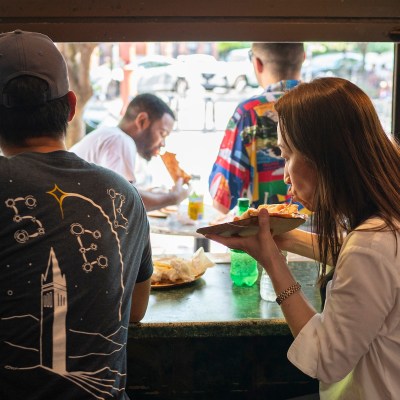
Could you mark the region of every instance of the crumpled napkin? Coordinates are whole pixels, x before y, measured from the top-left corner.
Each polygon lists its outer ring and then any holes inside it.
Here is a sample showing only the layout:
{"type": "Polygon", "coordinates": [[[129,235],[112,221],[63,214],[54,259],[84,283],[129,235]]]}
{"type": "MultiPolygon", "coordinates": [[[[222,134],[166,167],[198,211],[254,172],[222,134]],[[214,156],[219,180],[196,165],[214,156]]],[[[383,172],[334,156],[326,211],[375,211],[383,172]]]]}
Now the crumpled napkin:
{"type": "Polygon", "coordinates": [[[207,256],[204,251],[203,247],[200,247],[193,255],[191,259],[186,259],[175,256],[158,258],[154,260],[154,270],[151,279],[151,284],[164,283],[174,283],[178,281],[183,282],[190,282],[196,279],[196,277],[204,273],[206,269],[213,266],[214,264],[207,256]]]}

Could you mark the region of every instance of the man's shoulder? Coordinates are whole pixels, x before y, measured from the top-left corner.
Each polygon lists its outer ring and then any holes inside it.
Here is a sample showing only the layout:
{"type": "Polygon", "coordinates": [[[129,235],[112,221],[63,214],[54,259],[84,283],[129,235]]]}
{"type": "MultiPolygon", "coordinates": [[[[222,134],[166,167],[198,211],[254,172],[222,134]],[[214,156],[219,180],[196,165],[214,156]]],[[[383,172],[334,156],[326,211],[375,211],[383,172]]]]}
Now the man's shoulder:
{"type": "Polygon", "coordinates": [[[236,108],[232,116],[231,122],[239,123],[239,121],[244,120],[252,120],[258,116],[268,116],[270,113],[274,113],[274,104],[277,99],[278,98],[270,93],[264,92],[263,93],[253,96],[241,102],[236,108]]]}
{"type": "Polygon", "coordinates": [[[70,149],[70,151],[75,152],[79,155],[83,156],[82,151],[86,151],[88,150],[93,151],[94,148],[97,149],[104,146],[121,142],[123,143],[128,142],[130,143],[132,139],[126,134],[118,127],[112,127],[104,126],[98,128],[87,134],[79,141],[73,145],[70,149]]]}
{"type": "Polygon", "coordinates": [[[249,109],[258,104],[266,102],[266,96],[265,92],[263,92],[258,94],[257,94],[250,97],[242,101],[238,104],[237,108],[249,109]]]}
{"type": "Polygon", "coordinates": [[[107,137],[120,136],[125,135],[124,133],[119,127],[115,126],[101,126],[86,135],[85,137],[89,138],[107,137]]]}
{"type": "Polygon", "coordinates": [[[115,171],[109,168],[91,162],[87,162],[82,168],[82,171],[85,172],[85,179],[88,179],[89,172],[90,174],[91,180],[95,179],[97,183],[96,189],[101,190],[105,190],[112,199],[115,200],[124,198],[124,202],[131,198],[141,199],[140,195],[136,187],[123,176],[115,171]]]}
{"type": "Polygon", "coordinates": [[[240,114],[257,110],[257,108],[267,106],[265,107],[271,108],[276,101],[284,93],[280,92],[269,92],[265,91],[261,93],[253,96],[245,100],[238,104],[236,108],[236,112],[240,114]]]}
{"type": "Polygon", "coordinates": [[[269,103],[273,103],[279,99],[286,91],[291,89],[298,85],[301,82],[297,80],[284,80],[268,86],[263,92],[256,94],[251,97],[246,99],[239,103],[238,108],[247,109],[251,109],[261,104],[269,103]]]}

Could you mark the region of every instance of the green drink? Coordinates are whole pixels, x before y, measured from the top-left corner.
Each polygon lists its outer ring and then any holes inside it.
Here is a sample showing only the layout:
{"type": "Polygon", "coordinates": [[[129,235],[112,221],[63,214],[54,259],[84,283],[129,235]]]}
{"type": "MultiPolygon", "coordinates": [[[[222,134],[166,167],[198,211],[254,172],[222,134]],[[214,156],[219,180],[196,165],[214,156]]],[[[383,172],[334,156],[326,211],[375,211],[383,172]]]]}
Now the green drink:
{"type": "MultiPolygon", "coordinates": [[[[258,274],[257,261],[245,252],[241,250],[232,249],[230,252],[231,256],[231,261],[230,274],[231,278],[235,285],[240,286],[252,286],[256,282],[258,278],[258,274]]],[[[249,199],[245,198],[238,198],[238,215],[242,215],[249,207],[249,199]]]]}

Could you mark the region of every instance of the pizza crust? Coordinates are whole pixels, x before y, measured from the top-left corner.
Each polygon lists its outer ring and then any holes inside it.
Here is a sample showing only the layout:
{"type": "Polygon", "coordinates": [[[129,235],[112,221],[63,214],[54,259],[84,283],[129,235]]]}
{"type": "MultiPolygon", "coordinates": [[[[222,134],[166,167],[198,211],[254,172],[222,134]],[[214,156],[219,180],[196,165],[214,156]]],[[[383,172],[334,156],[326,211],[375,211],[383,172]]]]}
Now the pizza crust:
{"type": "Polygon", "coordinates": [[[179,165],[179,163],[176,158],[176,154],[170,152],[166,152],[163,154],[159,154],[170,175],[175,183],[177,182],[179,178],[183,178],[183,183],[184,183],[188,184],[191,179],[191,175],[187,174],[179,165]]]}
{"type": "Polygon", "coordinates": [[[250,208],[243,213],[242,215],[234,217],[234,221],[239,220],[246,219],[254,216],[258,216],[260,209],[267,209],[270,215],[283,217],[290,218],[296,217],[299,213],[298,212],[298,204],[261,204],[257,209],[253,208],[250,208]]]}

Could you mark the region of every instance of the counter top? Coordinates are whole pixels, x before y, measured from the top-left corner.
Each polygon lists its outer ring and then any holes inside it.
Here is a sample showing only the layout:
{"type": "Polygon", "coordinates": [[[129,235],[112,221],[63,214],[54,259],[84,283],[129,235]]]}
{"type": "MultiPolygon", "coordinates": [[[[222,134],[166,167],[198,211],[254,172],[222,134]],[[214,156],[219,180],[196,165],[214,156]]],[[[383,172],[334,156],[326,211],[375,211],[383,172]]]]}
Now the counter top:
{"type": "MultiPolygon", "coordinates": [[[[186,285],[167,289],[152,289],[147,312],[141,323],[131,325],[130,337],[155,337],[168,335],[172,337],[245,336],[254,336],[285,335],[290,333],[280,308],[277,303],[263,301],[259,294],[259,280],[251,287],[238,287],[232,284],[229,273],[229,263],[219,263],[206,270],[204,275],[196,281],[186,285]]],[[[318,311],[321,307],[319,292],[316,282],[318,271],[318,264],[313,261],[290,261],[289,265],[296,279],[301,283],[303,292],[318,311]]]]}
{"type": "Polygon", "coordinates": [[[151,233],[179,236],[190,236],[194,238],[194,251],[201,247],[203,247],[205,251],[210,251],[210,241],[200,234],[196,232],[197,229],[202,227],[209,226],[210,222],[223,215],[220,213],[210,205],[204,204],[204,216],[201,220],[194,221],[189,218],[187,214],[187,204],[182,204],[175,210],[167,214],[164,212],[165,218],[157,217],[151,212],[148,213],[148,217],[151,233]]]}
{"type": "MultiPolygon", "coordinates": [[[[148,310],[142,323],[130,325],[128,335],[128,364],[127,393],[137,400],[158,399],[163,400],[178,399],[182,400],[259,399],[269,399],[282,400],[318,391],[318,381],[307,376],[289,362],[286,355],[293,338],[278,305],[261,300],[258,281],[253,287],[237,287],[232,284],[229,273],[229,263],[223,261],[208,269],[200,279],[186,286],[160,290],[152,289],[148,310]]],[[[290,261],[289,265],[296,279],[301,283],[304,293],[316,308],[320,309],[319,291],[316,282],[319,264],[309,261],[290,261]]]]}
{"type": "Polygon", "coordinates": [[[171,212],[164,218],[152,216],[152,212],[148,212],[148,216],[151,232],[153,233],[182,236],[192,236],[198,238],[204,238],[204,236],[196,232],[197,229],[201,227],[209,226],[210,222],[221,216],[222,214],[208,204],[204,204],[204,215],[202,219],[195,221],[191,220],[187,214],[187,204],[182,204],[177,208],[176,212],[171,212]]]}

